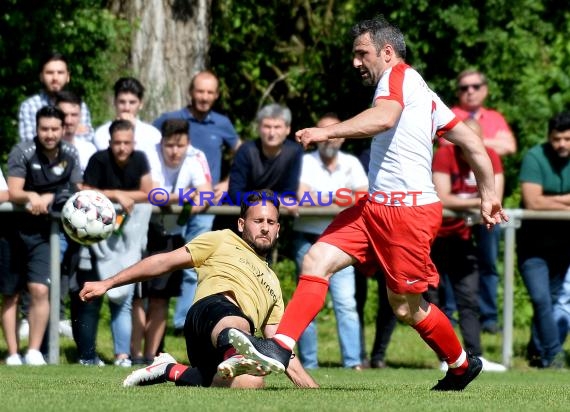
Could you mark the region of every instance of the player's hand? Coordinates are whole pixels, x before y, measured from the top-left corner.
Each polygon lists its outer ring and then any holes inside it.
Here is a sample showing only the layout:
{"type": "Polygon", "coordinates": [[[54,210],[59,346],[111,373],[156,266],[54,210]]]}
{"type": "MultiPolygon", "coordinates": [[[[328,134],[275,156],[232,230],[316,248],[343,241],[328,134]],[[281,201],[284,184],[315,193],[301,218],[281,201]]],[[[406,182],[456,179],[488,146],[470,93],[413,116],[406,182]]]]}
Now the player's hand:
{"type": "Polygon", "coordinates": [[[503,222],[508,222],[509,218],[503,209],[500,202],[497,200],[482,200],[481,205],[481,214],[483,222],[489,230],[494,226],[503,222]]]}
{"type": "Polygon", "coordinates": [[[328,133],[326,128],[308,128],[297,131],[295,134],[296,140],[304,146],[305,150],[310,144],[318,142],[327,141],[328,139],[328,133]]]}
{"type": "Polygon", "coordinates": [[[97,281],[95,282],[85,282],[83,287],[79,294],[80,299],[83,301],[89,301],[97,298],[105,294],[108,289],[103,281],[97,281]]]}

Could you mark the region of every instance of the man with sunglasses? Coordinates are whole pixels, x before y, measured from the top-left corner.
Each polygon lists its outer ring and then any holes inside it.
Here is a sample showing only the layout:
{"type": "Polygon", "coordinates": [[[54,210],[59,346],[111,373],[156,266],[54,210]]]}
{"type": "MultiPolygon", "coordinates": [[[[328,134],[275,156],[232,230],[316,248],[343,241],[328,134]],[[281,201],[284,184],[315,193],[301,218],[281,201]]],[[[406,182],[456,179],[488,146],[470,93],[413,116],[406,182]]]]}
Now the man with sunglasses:
{"type": "MultiPolygon", "coordinates": [[[[458,98],[458,105],[451,108],[455,115],[462,120],[469,118],[477,120],[481,127],[483,135],[483,141],[486,147],[491,149],[502,157],[516,153],[517,147],[516,139],[502,114],[497,111],[484,107],[484,102],[488,95],[488,87],[485,75],[476,69],[468,69],[461,72],[456,78],[456,90],[458,98]]],[[[476,239],[478,262],[480,274],[479,294],[481,322],[483,332],[494,334],[499,333],[497,295],[499,280],[498,270],[496,266],[499,248],[500,228],[489,230],[483,225],[475,225],[472,229],[476,239]]]]}
{"type": "Polygon", "coordinates": [[[470,69],[461,72],[457,77],[456,83],[457,87],[458,105],[451,109],[462,121],[468,118],[473,118],[478,121],[482,128],[483,132],[485,146],[491,148],[500,156],[510,155],[515,153],[517,149],[517,144],[513,134],[502,114],[497,111],[484,107],[484,102],[488,95],[488,88],[486,78],[484,74],[476,70],[470,69]]]}

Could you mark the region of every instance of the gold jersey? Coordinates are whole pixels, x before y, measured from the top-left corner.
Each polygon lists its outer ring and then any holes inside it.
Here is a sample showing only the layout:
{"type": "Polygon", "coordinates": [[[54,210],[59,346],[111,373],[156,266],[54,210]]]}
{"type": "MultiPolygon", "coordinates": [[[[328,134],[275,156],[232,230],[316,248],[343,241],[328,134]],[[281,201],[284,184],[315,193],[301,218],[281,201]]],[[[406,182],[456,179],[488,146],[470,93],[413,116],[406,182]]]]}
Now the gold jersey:
{"type": "Polygon", "coordinates": [[[269,267],[266,260],[257,255],[251,247],[230,229],[208,232],[198,236],[185,245],[187,250],[191,255],[198,275],[198,283],[194,301],[219,293],[226,293],[233,297],[242,311],[253,321],[256,330],[261,330],[266,324],[278,324],[283,314],[284,306],[279,280],[276,275],[269,267]]]}

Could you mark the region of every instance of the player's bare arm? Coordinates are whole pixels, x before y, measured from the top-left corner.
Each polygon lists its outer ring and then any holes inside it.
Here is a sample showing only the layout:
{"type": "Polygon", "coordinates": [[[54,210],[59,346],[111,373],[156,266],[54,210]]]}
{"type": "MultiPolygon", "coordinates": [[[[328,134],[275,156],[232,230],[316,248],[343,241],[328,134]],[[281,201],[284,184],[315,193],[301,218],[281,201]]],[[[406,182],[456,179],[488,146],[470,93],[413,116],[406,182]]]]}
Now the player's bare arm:
{"type": "Polygon", "coordinates": [[[393,100],[377,99],[375,106],[364,111],[348,120],[325,127],[319,128],[310,128],[299,130],[296,134],[296,138],[298,142],[302,143],[305,148],[312,143],[338,138],[368,138],[382,132],[392,128],[397,122],[403,110],[399,103],[393,100]]]}
{"type": "Polygon", "coordinates": [[[84,301],[92,300],[103,295],[109,289],[132,283],[146,280],[160,276],[165,273],[194,266],[192,258],[185,246],[184,246],[173,251],[150,256],[105,280],[94,282],[86,282],[79,296],[84,301]]]}
{"type": "Polygon", "coordinates": [[[488,228],[503,221],[508,221],[508,217],[502,208],[501,201],[495,190],[495,179],[493,171],[492,163],[480,138],[467,126],[462,122],[458,122],[444,137],[451,142],[457,145],[462,149],[466,159],[471,167],[476,177],[481,201],[481,214],[484,222],[488,228]]]}

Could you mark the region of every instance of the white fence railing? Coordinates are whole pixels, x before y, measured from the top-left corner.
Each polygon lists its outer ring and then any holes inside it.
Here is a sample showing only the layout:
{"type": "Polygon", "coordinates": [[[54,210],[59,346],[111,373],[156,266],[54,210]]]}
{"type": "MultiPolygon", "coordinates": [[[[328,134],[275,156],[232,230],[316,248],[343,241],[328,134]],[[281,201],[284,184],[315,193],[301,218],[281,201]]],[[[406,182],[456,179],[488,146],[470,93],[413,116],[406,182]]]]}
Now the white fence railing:
{"type": "MultiPolygon", "coordinates": [[[[525,219],[542,220],[570,220],[570,212],[556,211],[532,211],[520,209],[504,209],[510,218],[509,222],[501,224],[504,235],[504,280],[502,361],[505,366],[511,366],[513,351],[513,322],[514,300],[515,248],[515,232],[520,226],[521,221],[525,219]]],[[[60,257],[59,224],[58,219],[54,218],[51,227],[50,239],[51,257],[50,267],[51,273],[50,300],[50,319],[48,364],[59,364],[59,324],[60,302],[60,257]]],[[[299,214],[309,216],[335,216],[342,209],[336,206],[320,207],[299,207],[299,214]]],[[[207,213],[219,215],[239,215],[239,206],[216,206],[209,209],[207,213]]],[[[478,220],[478,212],[459,214],[445,209],[444,216],[450,216],[471,217],[473,221],[478,220]]],[[[1,203],[0,212],[9,212],[23,209],[9,203],[1,203]]],[[[179,206],[172,206],[172,213],[179,213],[181,209],[179,206]]],[[[287,216],[287,212],[283,208],[281,216],[287,216]]],[[[154,213],[160,213],[160,209],[155,207],[154,213]]]]}

